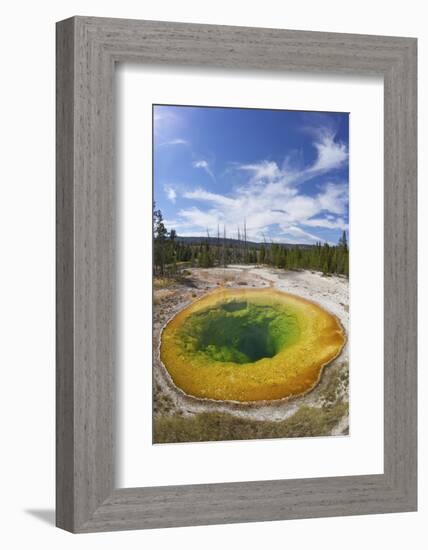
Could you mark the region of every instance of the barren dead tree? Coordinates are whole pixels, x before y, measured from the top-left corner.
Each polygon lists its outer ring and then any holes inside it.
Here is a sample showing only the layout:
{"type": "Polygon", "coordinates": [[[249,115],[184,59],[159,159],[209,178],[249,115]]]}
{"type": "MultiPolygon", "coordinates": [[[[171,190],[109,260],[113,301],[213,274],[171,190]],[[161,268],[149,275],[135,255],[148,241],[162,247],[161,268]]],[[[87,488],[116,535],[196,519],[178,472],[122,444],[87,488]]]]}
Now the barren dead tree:
{"type": "Polygon", "coordinates": [[[239,224],[237,228],[238,234],[237,252],[237,262],[240,262],[241,256],[241,244],[240,240],[241,240],[239,224]]]}
{"type": "Polygon", "coordinates": [[[216,255],[218,259],[219,265],[220,263],[220,230],[219,225],[218,223],[217,232],[217,246],[216,255]]]}
{"type": "Polygon", "coordinates": [[[223,233],[223,267],[226,267],[226,228],[224,224],[223,233]]]}
{"type": "Polygon", "coordinates": [[[244,263],[247,263],[248,259],[247,252],[247,241],[246,222],[246,218],[244,218],[244,263]]]}

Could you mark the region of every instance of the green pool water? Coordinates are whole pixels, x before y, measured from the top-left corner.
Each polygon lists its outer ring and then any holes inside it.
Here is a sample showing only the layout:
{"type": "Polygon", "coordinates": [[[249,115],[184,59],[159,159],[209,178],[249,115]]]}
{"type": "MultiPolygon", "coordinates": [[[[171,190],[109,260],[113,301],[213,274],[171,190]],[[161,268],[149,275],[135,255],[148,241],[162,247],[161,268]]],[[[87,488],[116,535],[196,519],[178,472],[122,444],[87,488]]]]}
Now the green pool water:
{"type": "Polygon", "coordinates": [[[274,356],[287,346],[298,340],[299,334],[299,326],[295,315],[284,307],[271,305],[263,305],[244,300],[235,300],[221,303],[190,315],[185,321],[180,329],[180,337],[181,345],[187,354],[207,357],[210,362],[231,362],[239,364],[251,363],[263,358],[270,358],[274,356]]]}

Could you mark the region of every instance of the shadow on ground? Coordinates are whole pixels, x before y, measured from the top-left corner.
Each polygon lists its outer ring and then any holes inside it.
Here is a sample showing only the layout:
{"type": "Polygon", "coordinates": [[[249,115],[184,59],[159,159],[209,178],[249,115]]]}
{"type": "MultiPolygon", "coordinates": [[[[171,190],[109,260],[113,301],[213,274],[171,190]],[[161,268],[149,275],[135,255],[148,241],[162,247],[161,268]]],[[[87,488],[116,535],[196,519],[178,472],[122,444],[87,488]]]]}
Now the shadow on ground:
{"type": "Polygon", "coordinates": [[[48,524],[52,526],[55,526],[55,510],[53,509],[28,509],[24,511],[30,515],[38,519],[43,522],[48,524]]]}

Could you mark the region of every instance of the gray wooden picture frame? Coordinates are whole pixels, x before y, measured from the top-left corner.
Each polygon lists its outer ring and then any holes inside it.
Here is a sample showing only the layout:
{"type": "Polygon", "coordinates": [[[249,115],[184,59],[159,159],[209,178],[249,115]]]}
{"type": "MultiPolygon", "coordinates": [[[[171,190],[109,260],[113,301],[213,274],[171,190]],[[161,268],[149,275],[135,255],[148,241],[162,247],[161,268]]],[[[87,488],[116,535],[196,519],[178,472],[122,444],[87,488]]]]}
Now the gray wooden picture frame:
{"type": "Polygon", "coordinates": [[[56,526],[74,532],[86,532],[347,515],[413,511],[417,508],[417,328],[416,320],[417,222],[417,103],[417,41],[411,38],[343,34],[82,17],[74,17],[57,23],[57,369],[56,526]],[[114,407],[115,385],[115,212],[114,153],[114,69],[117,62],[222,68],[252,71],[334,72],[341,74],[381,75],[384,80],[384,359],[384,474],[341,477],[118,489],[114,484],[115,450],[115,422],[114,407]]]}

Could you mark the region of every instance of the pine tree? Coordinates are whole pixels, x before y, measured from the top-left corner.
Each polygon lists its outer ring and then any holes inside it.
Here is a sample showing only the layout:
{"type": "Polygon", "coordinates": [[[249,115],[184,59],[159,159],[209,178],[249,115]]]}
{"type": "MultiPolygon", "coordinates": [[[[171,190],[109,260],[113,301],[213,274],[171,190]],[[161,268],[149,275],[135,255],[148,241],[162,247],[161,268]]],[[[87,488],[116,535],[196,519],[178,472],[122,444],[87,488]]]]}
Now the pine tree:
{"type": "Polygon", "coordinates": [[[265,247],[263,244],[260,249],[260,264],[264,264],[265,263],[266,253],[265,247]]]}
{"type": "Polygon", "coordinates": [[[160,209],[155,210],[155,203],[153,203],[153,224],[154,246],[154,253],[155,271],[158,266],[161,277],[165,272],[165,243],[168,233],[163,221],[162,213],[160,209]]]}
{"type": "Polygon", "coordinates": [[[342,248],[346,251],[348,250],[347,237],[345,229],[342,234],[342,236],[339,241],[339,246],[344,247],[342,248]]]}

